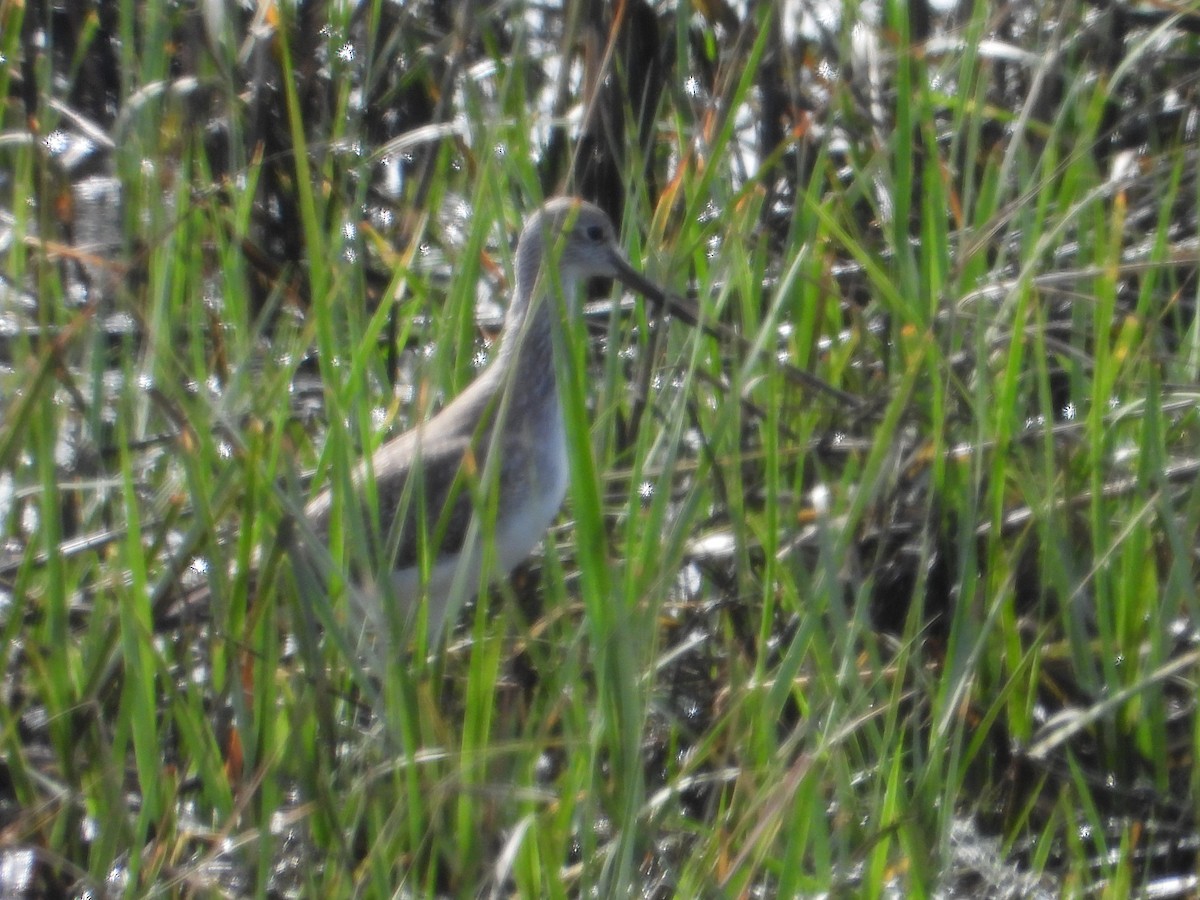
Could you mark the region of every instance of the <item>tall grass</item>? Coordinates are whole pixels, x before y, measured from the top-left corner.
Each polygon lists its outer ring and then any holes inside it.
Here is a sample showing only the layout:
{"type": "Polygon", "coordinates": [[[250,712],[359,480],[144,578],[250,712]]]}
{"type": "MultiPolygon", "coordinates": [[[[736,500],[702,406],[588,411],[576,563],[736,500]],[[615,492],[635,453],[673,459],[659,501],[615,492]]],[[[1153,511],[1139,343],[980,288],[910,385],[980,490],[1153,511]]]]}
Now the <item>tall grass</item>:
{"type": "MultiPolygon", "coordinates": [[[[115,5],[125,129],[110,158],[124,204],[115,293],[80,304],[66,274],[84,252],[61,247],[54,201],[69,190],[42,140],[65,121],[49,51],[21,38],[22,7],[0,6],[0,54],[29,59],[37,122],[0,108],[9,240],[3,243],[5,358],[0,374],[0,514],[5,542],[1,721],[7,854],[35,850],[26,892],[347,896],[769,896],[932,894],[955,883],[966,822],[1009,882],[1026,869],[1047,893],[1129,896],[1172,864],[1143,852],[1157,813],[1192,824],[1197,527],[1194,256],[1182,235],[1197,191],[1185,142],[1142,152],[1132,173],[1107,154],[1109,106],[1162,39],[1188,44],[1166,26],[1130,44],[1110,77],[1095,79],[1072,36],[1082,11],[1065,3],[1036,35],[1040,57],[1013,64],[1027,86],[1023,107],[997,105],[997,60],[980,48],[998,24],[982,3],[957,28],[955,49],[931,53],[913,43],[904,4],[888,4],[880,40],[886,121],[867,117],[860,85],[829,77],[824,112],[758,168],[747,163],[764,65],[804,66],[776,44],[770,8],[729,44],[684,5],[673,16],[677,75],[657,114],[662,193],[651,197],[630,168],[621,240],[642,269],[695,301],[699,319],[745,337],[738,345],[641,305],[573,326],[558,367],[571,449],[571,490],[561,519],[530,566],[479,597],[443,641],[367,645],[338,573],[361,561],[362,516],[347,516],[317,575],[293,569],[281,537],[316,486],[347,487],[355,461],[465,387],[489,349],[478,333],[475,306],[511,286],[511,236],[541,199],[539,61],[520,51],[530,31],[476,22],[486,55],[444,101],[462,120],[426,145],[389,218],[380,218],[360,79],[383,78],[399,48],[360,41],[361,68],[345,61],[351,12],[333,5],[316,52],[339,71],[322,106],[309,94],[313,36],[292,28],[303,11],[282,9],[268,47],[281,72],[274,112],[290,144],[282,167],[251,142],[229,46],[195,50],[203,85],[227,122],[232,172],[197,127],[198,96],[169,81],[183,10],[125,1],[115,5]],[[266,176],[289,180],[303,262],[274,270],[254,199],[266,176]],[[801,367],[865,401],[858,409],[798,388],[788,367],[801,367]],[[791,165],[805,167],[779,228],[773,183],[791,165]],[[713,94],[683,87],[704,52],[713,94]],[[212,604],[188,608],[180,583],[209,585],[212,604]]],[[[853,56],[850,9],[829,46],[853,56]]],[[[377,25],[389,10],[376,1],[356,14],[377,25]]],[[[15,69],[3,64],[0,87],[11,98],[15,69]]]]}

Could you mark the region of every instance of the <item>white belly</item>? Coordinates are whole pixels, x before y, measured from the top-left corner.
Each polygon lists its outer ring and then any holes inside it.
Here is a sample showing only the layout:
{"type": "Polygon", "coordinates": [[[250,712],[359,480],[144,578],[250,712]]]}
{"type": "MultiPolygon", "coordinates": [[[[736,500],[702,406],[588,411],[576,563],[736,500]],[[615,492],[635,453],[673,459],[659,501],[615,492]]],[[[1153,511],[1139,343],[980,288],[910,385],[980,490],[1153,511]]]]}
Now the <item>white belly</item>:
{"type": "MultiPolygon", "coordinates": [[[[489,575],[491,579],[502,578],[530,555],[558,514],[566,494],[569,481],[569,466],[562,418],[559,412],[548,425],[531,470],[529,486],[519,497],[509,498],[498,513],[489,575]]],[[[423,591],[417,569],[411,568],[393,572],[391,588],[395,599],[402,609],[401,620],[414,618],[420,601],[427,596],[429,632],[432,637],[439,634],[450,610],[458,611],[464,603],[476,595],[481,587],[483,552],[483,529],[473,522],[474,539],[462,550],[435,563],[423,591]]]]}

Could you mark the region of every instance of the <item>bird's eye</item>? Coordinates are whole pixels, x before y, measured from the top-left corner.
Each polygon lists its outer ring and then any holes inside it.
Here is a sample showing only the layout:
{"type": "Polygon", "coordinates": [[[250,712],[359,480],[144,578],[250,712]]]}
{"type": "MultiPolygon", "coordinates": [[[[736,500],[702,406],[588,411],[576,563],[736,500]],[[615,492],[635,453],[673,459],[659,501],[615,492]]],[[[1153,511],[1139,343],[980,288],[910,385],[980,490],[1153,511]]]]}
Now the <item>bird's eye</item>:
{"type": "Polygon", "coordinates": [[[604,235],[603,228],[599,225],[594,224],[586,227],[585,234],[589,240],[597,242],[603,240],[604,235]]]}

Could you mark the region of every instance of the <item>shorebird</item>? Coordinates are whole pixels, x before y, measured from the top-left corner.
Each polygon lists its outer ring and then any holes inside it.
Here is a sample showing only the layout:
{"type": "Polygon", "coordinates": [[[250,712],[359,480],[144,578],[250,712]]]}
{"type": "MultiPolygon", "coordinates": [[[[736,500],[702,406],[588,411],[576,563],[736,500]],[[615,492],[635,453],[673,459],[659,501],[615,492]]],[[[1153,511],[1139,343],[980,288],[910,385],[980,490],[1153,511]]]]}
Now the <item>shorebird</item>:
{"type": "MultiPolygon", "coordinates": [[[[354,493],[340,505],[345,515],[362,515],[360,532],[343,527],[343,534],[365,533],[374,544],[365,557],[386,572],[367,573],[354,590],[372,628],[385,631],[389,622],[411,621],[424,601],[431,641],[439,634],[447,619],[480,590],[485,557],[490,558],[489,578],[502,578],[531,553],[559,512],[568,487],[568,447],[555,371],[555,344],[562,341],[563,317],[578,314],[578,292],[590,277],[612,278],[661,303],[666,292],[633,268],[621,250],[612,222],[600,208],[580,199],[558,198],[546,202],[524,225],[515,253],[515,288],[506,313],[495,359],[476,380],[432,418],[391,439],[355,468],[350,482],[354,493]],[[399,616],[386,615],[380,604],[397,603],[399,616]],[[369,522],[368,509],[378,509],[377,521],[369,522]],[[366,494],[375,491],[373,506],[366,494]]],[[[316,538],[328,541],[334,505],[333,489],[327,486],[305,508],[304,521],[316,538]]]]}

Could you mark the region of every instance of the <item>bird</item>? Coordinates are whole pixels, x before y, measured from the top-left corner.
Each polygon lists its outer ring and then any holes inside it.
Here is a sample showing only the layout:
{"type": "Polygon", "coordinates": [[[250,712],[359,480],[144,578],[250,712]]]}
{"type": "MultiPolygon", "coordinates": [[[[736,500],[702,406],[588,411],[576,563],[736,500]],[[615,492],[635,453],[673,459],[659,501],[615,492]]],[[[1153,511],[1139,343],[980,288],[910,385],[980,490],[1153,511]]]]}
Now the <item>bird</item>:
{"type": "Polygon", "coordinates": [[[515,251],[515,288],[507,308],[494,360],[474,381],[434,416],[389,440],[354,467],[349,483],[352,493],[338,506],[333,485],[325,485],[304,507],[303,526],[318,541],[329,541],[335,507],[360,518],[361,532],[342,525],[342,535],[366,534],[372,545],[365,554],[369,567],[391,569],[351,578],[354,596],[373,629],[386,630],[389,622],[412,623],[423,601],[426,605],[428,634],[435,640],[450,616],[481,589],[486,542],[490,542],[489,580],[501,579],[531,554],[559,513],[570,483],[567,437],[554,359],[556,342],[562,347],[563,317],[579,314],[578,293],[590,278],[611,278],[660,303],[667,293],[628,263],[610,218],[600,207],[579,198],[558,197],[545,202],[525,223],[515,251]],[[398,616],[385,613],[384,603],[398,604],[398,616]],[[374,504],[369,504],[366,491],[375,491],[374,504]]]}

